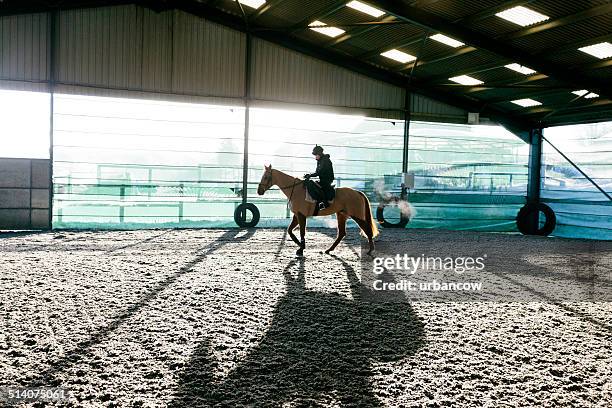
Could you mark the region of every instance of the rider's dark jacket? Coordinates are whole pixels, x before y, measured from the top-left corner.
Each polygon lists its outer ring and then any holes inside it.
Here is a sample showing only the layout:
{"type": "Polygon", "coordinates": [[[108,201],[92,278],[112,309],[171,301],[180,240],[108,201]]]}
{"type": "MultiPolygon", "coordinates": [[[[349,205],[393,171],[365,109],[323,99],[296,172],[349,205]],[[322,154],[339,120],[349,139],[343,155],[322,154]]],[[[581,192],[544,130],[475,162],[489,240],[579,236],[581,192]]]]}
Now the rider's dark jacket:
{"type": "Polygon", "coordinates": [[[334,175],[333,166],[329,154],[325,154],[320,157],[317,163],[317,167],[315,172],[308,175],[311,177],[319,177],[320,183],[323,188],[325,188],[331,185],[335,177],[334,175]]]}

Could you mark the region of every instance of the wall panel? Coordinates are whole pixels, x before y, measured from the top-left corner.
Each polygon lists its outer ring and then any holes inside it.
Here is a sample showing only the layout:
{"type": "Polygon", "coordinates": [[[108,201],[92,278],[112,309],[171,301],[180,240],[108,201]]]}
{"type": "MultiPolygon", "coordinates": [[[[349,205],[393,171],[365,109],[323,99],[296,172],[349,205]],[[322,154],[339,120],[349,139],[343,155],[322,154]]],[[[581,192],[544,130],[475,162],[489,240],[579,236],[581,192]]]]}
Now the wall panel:
{"type": "Polygon", "coordinates": [[[411,112],[414,120],[420,120],[446,122],[459,123],[466,123],[467,119],[467,111],[443,103],[424,96],[412,93],[411,98],[411,112]]]}
{"type": "Polygon", "coordinates": [[[40,81],[48,79],[47,63],[48,53],[47,45],[48,33],[48,14],[39,13],[4,17],[0,18],[0,79],[6,79],[28,81],[40,81]]]}
{"type": "Polygon", "coordinates": [[[331,106],[379,109],[391,109],[402,110],[404,103],[404,92],[401,88],[378,81],[271,43],[261,40],[255,39],[253,43],[253,80],[252,96],[257,99],[331,106]]]}
{"type": "Polygon", "coordinates": [[[175,12],[173,43],[174,54],[172,59],[173,63],[172,88],[174,92],[210,96],[219,96],[240,97],[244,95],[245,36],[243,33],[207,21],[201,18],[181,12],[175,12]]]}

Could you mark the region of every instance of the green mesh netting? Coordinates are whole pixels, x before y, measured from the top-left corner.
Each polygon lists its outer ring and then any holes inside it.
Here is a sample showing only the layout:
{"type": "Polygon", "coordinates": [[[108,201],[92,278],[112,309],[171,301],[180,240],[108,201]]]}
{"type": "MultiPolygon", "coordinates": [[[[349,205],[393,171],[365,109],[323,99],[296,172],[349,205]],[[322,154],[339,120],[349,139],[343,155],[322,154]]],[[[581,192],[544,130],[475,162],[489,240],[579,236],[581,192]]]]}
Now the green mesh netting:
{"type": "MultiPolygon", "coordinates": [[[[233,213],[242,196],[243,131],[244,111],[240,107],[187,104],[79,96],[57,95],[55,100],[54,135],[54,228],[234,227],[233,213]]],[[[514,217],[526,198],[528,146],[501,127],[412,122],[410,128],[410,171],[415,173],[416,186],[409,196],[412,206],[412,220],[408,226],[497,231],[515,231],[514,217]]],[[[259,207],[261,214],[260,226],[286,226],[289,217],[284,196],[276,188],[261,197],[255,193],[265,163],[297,176],[313,171],[316,163],[310,153],[315,143],[324,146],[333,159],[338,186],[349,186],[366,192],[375,206],[383,196],[400,194],[404,122],[353,116],[252,108],[249,146],[248,199],[259,207]]],[[[332,226],[334,218],[324,217],[309,221],[310,226],[332,226]]],[[[393,223],[399,218],[399,208],[388,207],[384,216],[393,223]]]]}

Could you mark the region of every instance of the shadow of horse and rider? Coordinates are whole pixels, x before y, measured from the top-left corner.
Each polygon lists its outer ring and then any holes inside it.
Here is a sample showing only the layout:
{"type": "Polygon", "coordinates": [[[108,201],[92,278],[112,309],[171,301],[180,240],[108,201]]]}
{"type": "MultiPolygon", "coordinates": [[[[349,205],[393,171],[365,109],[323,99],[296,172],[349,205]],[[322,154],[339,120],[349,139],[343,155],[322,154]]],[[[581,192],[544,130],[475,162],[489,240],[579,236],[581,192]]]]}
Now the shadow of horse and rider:
{"type": "MultiPolygon", "coordinates": [[[[195,351],[179,378],[179,386],[170,407],[265,407],[296,406],[307,407],[326,406],[332,403],[343,406],[382,407],[371,382],[374,375],[373,364],[397,361],[410,357],[424,345],[424,324],[401,292],[377,292],[363,285],[352,266],[340,258],[334,257],[342,265],[350,284],[352,299],[337,293],[326,293],[307,289],[305,283],[307,259],[293,259],[282,272],[288,289],[276,304],[271,324],[258,345],[224,378],[216,378],[217,362],[212,352],[210,341],[203,341],[195,351]]],[[[393,281],[393,276],[382,274],[384,280],[393,281]]]]}

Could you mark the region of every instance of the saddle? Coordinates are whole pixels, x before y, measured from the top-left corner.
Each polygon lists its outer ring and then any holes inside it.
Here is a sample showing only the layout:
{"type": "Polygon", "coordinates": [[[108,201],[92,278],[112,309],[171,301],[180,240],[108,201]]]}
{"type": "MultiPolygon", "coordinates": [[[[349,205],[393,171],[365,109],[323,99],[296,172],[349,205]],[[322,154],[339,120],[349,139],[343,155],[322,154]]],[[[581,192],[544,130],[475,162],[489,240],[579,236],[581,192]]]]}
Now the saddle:
{"type": "Polygon", "coordinates": [[[315,204],[315,208],[313,216],[315,216],[319,213],[320,204],[326,201],[331,203],[335,197],[335,185],[328,186],[330,188],[325,189],[317,182],[313,180],[305,180],[306,189],[308,194],[313,200],[315,204]]]}

